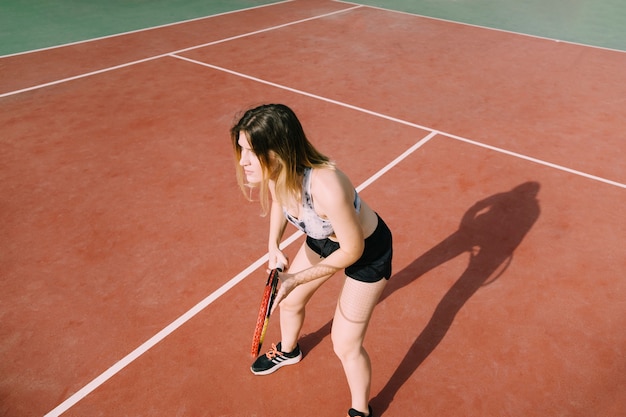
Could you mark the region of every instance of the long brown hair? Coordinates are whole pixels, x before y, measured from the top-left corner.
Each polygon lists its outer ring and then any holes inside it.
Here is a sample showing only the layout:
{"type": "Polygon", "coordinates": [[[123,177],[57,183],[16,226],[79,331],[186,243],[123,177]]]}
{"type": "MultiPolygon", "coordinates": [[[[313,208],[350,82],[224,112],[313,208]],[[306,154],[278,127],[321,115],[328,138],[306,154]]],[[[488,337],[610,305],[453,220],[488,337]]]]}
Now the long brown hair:
{"type": "Polygon", "coordinates": [[[269,198],[268,183],[270,179],[274,180],[276,185],[276,197],[281,204],[285,205],[292,199],[298,202],[301,198],[302,185],[301,178],[305,168],[324,167],[333,168],[334,164],[328,157],[317,151],[307,138],[300,122],[294,112],[284,104],[268,104],[247,110],[237,123],[231,129],[230,134],[237,164],[236,169],[238,182],[246,198],[250,200],[249,191],[251,184],[246,184],[243,169],[238,163],[241,157],[242,150],[238,143],[240,132],[244,132],[248,140],[252,150],[259,159],[263,170],[263,181],[259,185],[260,200],[264,215],[269,210],[269,198]]]}

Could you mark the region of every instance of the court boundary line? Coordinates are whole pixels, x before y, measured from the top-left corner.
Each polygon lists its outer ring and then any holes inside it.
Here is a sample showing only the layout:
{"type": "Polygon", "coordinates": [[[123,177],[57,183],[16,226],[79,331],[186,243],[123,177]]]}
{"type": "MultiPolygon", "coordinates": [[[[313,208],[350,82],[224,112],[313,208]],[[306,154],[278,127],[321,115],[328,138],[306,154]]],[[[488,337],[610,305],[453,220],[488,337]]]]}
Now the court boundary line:
{"type": "Polygon", "coordinates": [[[174,54],[170,54],[171,57],[227,73],[277,88],[347,108],[387,120],[423,130],[456,140],[501,153],[541,165],[586,178],[618,187],[626,189],[626,184],[594,175],[519,153],[494,146],[428,127],[353,105],[304,91],[289,87],[222,67],[185,57],[174,54]]]}
{"type": "Polygon", "coordinates": [[[223,12],[212,15],[208,15],[154,26],[106,35],[98,37],[85,39],[77,41],[30,50],[13,53],[5,55],[0,55],[0,59],[33,53],[41,52],[55,49],[83,44],[117,37],[158,29],[189,23],[205,19],[210,19],[230,14],[248,11],[281,4],[292,2],[296,0],[280,0],[271,3],[223,12]]]}
{"type": "Polygon", "coordinates": [[[366,6],[357,5],[357,6],[310,17],[258,30],[220,39],[206,43],[197,45],[133,61],[69,77],[17,90],[1,93],[0,98],[6,97],[40,89],[96,75],[147,62],[171,56],[177,54],[215,45],[246,37],[255,35],[314,20],[354,10],[366,6]]]}
{"type": "Polygon", "coordinates": [[[526,155],[504,149],[466,138],[456,135],[445,133],[441,133],[442,136],[451,138],[452,139],[501,153],[544,166],[565,172],[571,174],[620,188],[626,189],[626,184],[611,180],[564,166],[546,161],[526,155]]]}
{"type": "MultiPolygon", "coordinates": [[[[143,28],[72,42],[8,54],[6,55],[0,55],[0,59],[66,47],[132,34],[163,28],[226,15],[292,2],[296,0],[282,0],[262,5],[256,6],[209,15],[143,28]]],[[[461,25],[495,31],[545,40],[570,44],[583,47],[594,48],[609,51],[626,53],[626,50],[624,50],[565,40],[499,28],[470,23],[438,17],[425,15],[377,6],[352,2],[344,0],[331,0],[332,2],[395,13],[435,20],[453,24],[461,25]]]]}
{"type": "MultiPolygon", "coordinates": [[[[269,259],[269,253],[265,254],[217,289],[147,340],[73,394],[52,410],[44,415],[44,417],[57,417],[75,405],[145,353],[163,340],[233,288],[259,268],[269,259]]],[[[360,192],[374,182],[432,139],[438,134],[434,131],[429,133],[358,186],[356,190],[360,192]]],[[[281,242],[280,248],[285,249],[303,235],[302,231],[297,231],[281,242]]]]}
{"type": "Polygon", "coordinates": [[[537,39],[567,44],[594,49],[598,49],[615,52],[626,53],[626,50],[612,48],[596,45],[577,42],[554,38],[522,32],[470,23],[443,18],[425,15],[377,6],[363,4],[342,0],[331,0],[338,3],[357,5],[360,5],[364,7],[383,11],[434,20],[442,22],[495,31],[514,35],[518,35],[537,39]]]}

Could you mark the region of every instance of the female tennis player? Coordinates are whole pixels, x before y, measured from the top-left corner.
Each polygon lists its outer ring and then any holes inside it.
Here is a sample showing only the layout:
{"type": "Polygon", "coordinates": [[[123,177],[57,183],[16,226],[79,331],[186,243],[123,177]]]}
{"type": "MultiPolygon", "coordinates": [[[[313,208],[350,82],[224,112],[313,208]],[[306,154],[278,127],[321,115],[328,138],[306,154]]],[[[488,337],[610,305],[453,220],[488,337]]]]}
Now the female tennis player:
{"type": "Polygon", "coordinates": [[[338,271],[345,270],[345,281],[337,302],[331,335],[334,351],[342,363],[351,394],[351,407],[348,412],[348,417],[373,416],[369,403],[371,372],[370,358],[362,345],[372,312],[391,274],[392,246],[392,235],[385,223],[360,197],[347,177],[332,161],[314,148],[307,138],[297,117],[289,107],[279,104],[267,104],[248,110],[231,129],[231,137],[237,162],[237,177],[245,196],[250,200],[250,187],[258,187],[263,214],[269,214],[269,269],[282,262],[286,267],[286,272],[280,273],[281,284],[274,305],[280,305],[281,340],[251,365],[253,374],[262,375],[271,374],[283,366],[298,363],[303,357],[297,342],[304,321],[306,304],[318,288],[338,271]],[[308,236],[291,263],[278,247],[288,221],[308,236]]]}

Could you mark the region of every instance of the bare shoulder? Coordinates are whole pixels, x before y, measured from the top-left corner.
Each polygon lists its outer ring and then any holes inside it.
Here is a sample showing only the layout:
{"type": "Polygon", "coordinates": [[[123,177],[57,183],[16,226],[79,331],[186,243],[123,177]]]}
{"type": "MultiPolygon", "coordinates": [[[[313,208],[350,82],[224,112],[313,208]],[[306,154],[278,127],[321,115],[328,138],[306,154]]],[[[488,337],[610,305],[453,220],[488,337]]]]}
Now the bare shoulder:
{"type": "Polygon", "coordinates": [[[331,189],[344,188],[351,190],[354,188],[350,180],[345,173],[338,168],[333,167],[331,168],[314,168],[312,175],[312,187],[315,187],[318,191],[322,191],[326,189],[331,189]]]}
{"type": "Polygon", "coordinates": [[[351,204],[354,197],[354,187],[345,173],[337,168],[315,168],[312,174],[311,191],[315,201],[320,203],[324,206],[333,203],[337,203],[343,201],[347,202],[351,204]]]}

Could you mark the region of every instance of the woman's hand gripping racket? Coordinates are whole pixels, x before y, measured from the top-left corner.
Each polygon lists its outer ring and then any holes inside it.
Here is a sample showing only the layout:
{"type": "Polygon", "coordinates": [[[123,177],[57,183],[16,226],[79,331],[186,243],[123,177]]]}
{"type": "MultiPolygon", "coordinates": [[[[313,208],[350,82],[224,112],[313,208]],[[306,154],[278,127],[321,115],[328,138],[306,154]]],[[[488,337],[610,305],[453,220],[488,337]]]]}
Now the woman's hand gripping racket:
{"type": "Polygon", "coordinates": [[[277,293],[279,278],[279,272],[283,271],[284,266],[281,263],[277,264],[275,269],[271,270],[266,283],[260,307],[257,318],[252,344],[251,353],[252,357],[258,356],[262,346],[269,321],[274,301],[277,293]]]}

